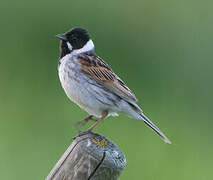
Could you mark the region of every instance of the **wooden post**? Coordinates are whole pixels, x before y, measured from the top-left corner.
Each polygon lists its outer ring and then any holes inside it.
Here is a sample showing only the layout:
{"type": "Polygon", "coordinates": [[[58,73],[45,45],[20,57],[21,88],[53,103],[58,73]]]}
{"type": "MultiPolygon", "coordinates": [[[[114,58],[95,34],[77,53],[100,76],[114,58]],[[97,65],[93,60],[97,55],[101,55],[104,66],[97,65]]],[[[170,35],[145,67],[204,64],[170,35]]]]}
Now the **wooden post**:
{"type": "Polygon", "coordinates": [[[124,155],[118,148],[118,147],[109,140],[103,136],[99,134],[95,133],[88,133],[75,137],[74,140],[51,171],[45,180],[117,180],[122,171],[126,165],[126,160],[124,155]]]}

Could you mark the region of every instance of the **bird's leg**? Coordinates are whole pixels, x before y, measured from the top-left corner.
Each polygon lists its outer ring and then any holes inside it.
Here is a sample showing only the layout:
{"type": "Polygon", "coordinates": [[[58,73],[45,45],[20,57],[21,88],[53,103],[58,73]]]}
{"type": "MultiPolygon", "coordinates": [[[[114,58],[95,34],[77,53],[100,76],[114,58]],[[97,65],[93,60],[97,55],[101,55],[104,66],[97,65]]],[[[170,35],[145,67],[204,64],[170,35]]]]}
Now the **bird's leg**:
{"type": "Polygon", "coordinates": [[[82,126],[86,124],[87,122],[91,120],[95,121],[97,120],[93,119],[93,115],[91,115],[86,118],[76,123],[77,126],[82,126]]]}
{"type": "Polygon", "coordinates": [[[103,111],[102,113],[102,117],[97,120],[87,131],[90,132],[103,120],[107,117],[108,113],[108,111],[103,111]]]}
{"type": "MultiPolygon", "coordinates": [[[[100,118],[97,120],[96,121],[87,131],[80,132],[78,135],[73,138],[74,139],[81,136],[85,135],[89,133],[92,133],[92,131],[97,125],[99,123],[106,117],[107,117],[108,113],[108,111],[103,111],[102,114],[101,118],[100,118]]],[[[90,116],[87,118],[85,119],[89,119],[85,121],[91,120],[92,117],[90,116]]]]}

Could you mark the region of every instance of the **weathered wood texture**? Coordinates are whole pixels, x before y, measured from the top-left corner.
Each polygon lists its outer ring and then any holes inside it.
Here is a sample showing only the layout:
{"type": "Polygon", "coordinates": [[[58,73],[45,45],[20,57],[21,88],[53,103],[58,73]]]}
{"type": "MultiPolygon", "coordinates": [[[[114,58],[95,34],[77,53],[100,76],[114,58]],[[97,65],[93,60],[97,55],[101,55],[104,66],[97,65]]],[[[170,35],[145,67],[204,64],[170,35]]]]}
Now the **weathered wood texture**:
{"type": "Polygon", "coordinates": [[[118,147],[109,140],[103,136],[95,133],[87,133],[87,134],[76,137],[72,143],[65,152],[45,180],[117,180],[122,171],[126,165],[126,160],[124,155],[118,148],[118,147]]]}

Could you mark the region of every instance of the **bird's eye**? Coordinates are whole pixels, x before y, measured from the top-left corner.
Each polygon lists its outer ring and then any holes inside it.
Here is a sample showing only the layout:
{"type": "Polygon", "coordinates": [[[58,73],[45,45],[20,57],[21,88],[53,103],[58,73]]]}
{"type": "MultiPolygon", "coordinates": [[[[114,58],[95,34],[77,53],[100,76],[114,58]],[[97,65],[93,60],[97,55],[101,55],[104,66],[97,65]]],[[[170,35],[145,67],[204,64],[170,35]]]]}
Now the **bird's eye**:
{"type": "Polygon", "coordinates": [[[73,41],[77,41],[77,37],[73,37],[72,39],[73,41]]]}
{"type": "Polygon", "coordinates": [[[71,40],[73,41],[77,41],[77,37],[75,35],[71,35],[71,40]]]}

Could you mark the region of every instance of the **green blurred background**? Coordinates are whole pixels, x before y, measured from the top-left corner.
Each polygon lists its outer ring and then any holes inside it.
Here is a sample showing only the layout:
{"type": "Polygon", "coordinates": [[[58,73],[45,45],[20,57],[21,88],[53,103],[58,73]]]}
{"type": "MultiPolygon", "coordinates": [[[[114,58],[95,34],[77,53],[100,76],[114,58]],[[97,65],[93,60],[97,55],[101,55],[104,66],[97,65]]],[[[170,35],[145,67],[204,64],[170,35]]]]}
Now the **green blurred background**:
{"type": "Polygon", "coordinates": [[[62,154],[72,141],[72,137],[77,133],[75,123],[88,115],[67,98],[60,85],[57,73],[57,67],[59,52],[59,42],[55,35],[66,31],[73,27],[80,26],[88,29],[96,46],[96,53],[107,61],[118,75],[122,78],[138,97],[139,103],[146,115],[150,117],[171,140],[173,144],[168,146],[163,141],[141,122],[122,115],[118,117],[111,117],[101,123],[96,130],[115,142],[126,155],[127,161],[127,166],[119,179],[124,180],[135,179],[158,180],[204,180],[213,178],[213,141],[212,123],[213,87],[213,57],[213,5],[212,1],[182,0],[177,1],[171,0],[135,0],[131,1],[117,0],[110,0],[106,1],[94,0],[87,1],[83,0],[63,0],[59,1],[47,0],[26,0],[12,1],[0,0],[0,50],[1,54],[0,69],[0,180],[23,180],[27,179],[36,180],[44,179],[62,154]]]}

